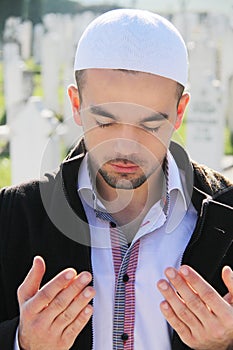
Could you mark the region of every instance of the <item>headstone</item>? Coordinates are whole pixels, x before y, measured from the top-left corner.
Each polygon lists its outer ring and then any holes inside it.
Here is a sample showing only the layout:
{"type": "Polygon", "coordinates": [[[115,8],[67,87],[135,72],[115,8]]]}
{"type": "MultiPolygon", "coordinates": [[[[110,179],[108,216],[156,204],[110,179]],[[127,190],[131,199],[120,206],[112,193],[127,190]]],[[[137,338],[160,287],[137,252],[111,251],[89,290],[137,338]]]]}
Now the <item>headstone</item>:
{"type": "Polygon", "coordinates": [[[60,41],[60,52],[61,62],[62,66],[68,66],[69,67],[73,65],[74,47],[74,37],[73,28],[74,30],[73,24],[73,20],[70,15],[64,15],[60,17],[59,17],[58,21],[60,22],[60,26],[58,26],[59,30],[58,35],[59,33],[60,41]]]}
{"type": "Polygon", "coordinates": [[[18,17],[10,17],[6,19],[4,29],[3,36],[4,42],[9,43],[19,43],[19,39],[18,37],[19,33],[19,29],[21,21],[22,20],[18,17]]]}
{"type": "Polygon", "coordinates": [[[222,107],[222,93],[219,82],[212,80],[212,77],[207,76],[200,79],[200,86],[196,85],[191,85],[192,97],[188,113],[187,122],[187,141],[186,145],[192,159],[198,162],[206,165],[219,171],[221,170],[221,165],[224,152],[224,128],[225,120],[222,107]]]}
{"type": "Polygon", "coordinates": [[[27,60],[31,57],[32,49],[31,51],[32,43],[32,29],[33,29],[31,21],[25,21],[21,23],[19,27],[19,35],[18,35],[21,46],[21,56],[23,60],[27,60]]]}
{"type": "Polygon", "coordinates": [[[0,125],[0,140],[3,141],[9,141],[9,133],[10,135],[9,127],[6,125],[0,125]]]}
{"type": "Polygon", "coordinates": [[[232,65],[233,59],[233,49],[232,51],[233,43],[233,28],[228,27],[228,30],[226,30],[222,44],[221,67],[221,76],[224,83],[228,84],[228,81],[231,75],[233,75],[233,63],[232,65]]]}
{"type": "Polygon", "coordinates": [[[7,123],[11,122],[15,115],[19,106],[23,103],[24,97],[23,71],[25,67],[23,62],[21,60],[19,54],[19,47],[17,43],[11,42],[13,43],[8,43],[4,44],[3,49],[3,56],[4,88],[4,92],[6,109],[7,119],[7,123]]]}
{"type": "Polygon", "coordinates": [[[87,11],[77,15],[74,18],[74,42],[75,46],[76,46],[84,30],[87,26],[96,16],[97,15],[90,11],[87,11]]]}
{"type": "Polygon", "coordinates": [[[41,65],[42,78],[43,98],[46,108],[53,110],[55,113],[59,113],[60,111],[58,95],[59,82],[60,76],[60,63],[59,36],[55,33],[48,33],[43,37],[42,44],[42,67],[41,65]]]}
{"type": "Polygon", "coordinates": [[[229,128],[230,134],[230,138],[232,146],[233,146],[233,73],[229,80],[228,85],[228,95],[227,114],[227,125],[229,128]]]}
{"type": "Polygon", "coordinates": [[[41,173],[41,166],[48,171],[57,167],[60,160],[60,154],[59,141],[55,133],[53,137],[53,133],[57,125],[52,112],[45,110],[40,99],[33,96],[19,112],[18,110],[18,115],[10,125],[10,132],[11,138],[10,149],[10,153],[12,168],[12,183],[15,184],[31,179],[40,177],[41,173]]]}
{"type": "Polygon", "coordinates": [[[209,38],[208,42],[202,41],[198,42],[190,49],[189,54],[190,67],[189,76],[190,81],[192,85],[196,84],[200,84],[200,79],[201,79],[200,75],[204,74],[205,75],[212,76],[213,79],[216,79],[217,67],[217,50],[214,42],[209,38]]]}
{"type": "Polygon", "coordinates": [[[44,33],[44,28],[42,24],[41,23],[37,23],[34,28],[33,45],[33,54],[34,60],[36,64],[40,64],[41,63],[41,59],[42,41],[44,33]]]}
{"type": "Polygon", "coordinates": [[[200,31],[198,30],[200,26],[198,20],[198,15],[195,13],[191,13],[184,11],[185,12],[181,13],[174,14],[172,22],[178,29],[182,35],[186,43],[190,41],[197,40],[197,33],[200,31]]]}
{"type": "Polygon", "coordinates": [[[200,163],[203,163],[217,170],[221,170],[221,164],[224,151],[224,130],[225,118],[223,106],[223,98],[222,89],[220,83],[216,78],[217,74],[217,50],[213,44],[209,45],[201,41],[190,53],[190,72],[191,94],[191,100],[188,112],[187,121],[187,148],[192,158],[200,163]]]}

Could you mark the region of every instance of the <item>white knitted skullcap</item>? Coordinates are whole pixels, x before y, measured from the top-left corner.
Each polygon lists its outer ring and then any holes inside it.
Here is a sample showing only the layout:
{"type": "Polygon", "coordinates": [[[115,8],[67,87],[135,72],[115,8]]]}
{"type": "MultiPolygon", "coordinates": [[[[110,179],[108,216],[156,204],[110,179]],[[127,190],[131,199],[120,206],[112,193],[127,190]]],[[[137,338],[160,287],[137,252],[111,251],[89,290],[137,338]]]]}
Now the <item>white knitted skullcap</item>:
{"type": "Polygon", "coordinates": [[[183,39],[177,30],[169,21],[162,17],[149,11],[129,9],[120,9],[107,12],[98,17],[90,23],[82,35],[77,48],[74,67],[75,70],[79,70],[91,68],[122,69],[150,73],[174,80],[185,86],[187,82],[188,68],[188,59],[187,50],[183,39]]]}

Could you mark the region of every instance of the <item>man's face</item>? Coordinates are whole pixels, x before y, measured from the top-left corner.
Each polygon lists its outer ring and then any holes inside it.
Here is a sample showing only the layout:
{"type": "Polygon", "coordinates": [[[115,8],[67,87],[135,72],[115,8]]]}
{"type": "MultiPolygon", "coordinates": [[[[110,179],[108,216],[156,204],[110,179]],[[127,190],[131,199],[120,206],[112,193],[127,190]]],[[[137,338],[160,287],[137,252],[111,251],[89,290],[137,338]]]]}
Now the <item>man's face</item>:
{"type": "Polygon", "coordinates": [[[111,187],[123,189],[130,189],[139,187],[161,168],[174,129],[180,123],[181,119],[177,111],[177,84],[172,80],[150,74],[140,73],[133,74],[116,70],[98,69],[91,69],[86,71],[82,93],[82,103],[77,120],[83,126],[85,137],[85,144],[89,154],[89,160],[92,173],[106,182],[111,187]]]}

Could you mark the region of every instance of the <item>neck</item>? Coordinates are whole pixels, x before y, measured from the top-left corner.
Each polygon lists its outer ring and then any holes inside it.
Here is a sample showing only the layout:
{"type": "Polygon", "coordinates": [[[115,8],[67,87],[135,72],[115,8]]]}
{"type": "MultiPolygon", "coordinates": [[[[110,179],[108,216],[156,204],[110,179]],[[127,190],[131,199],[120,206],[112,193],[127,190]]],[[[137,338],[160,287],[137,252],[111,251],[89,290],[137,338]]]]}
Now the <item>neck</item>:
{"type": "Polygon", "coordinates": [[[132,226],[138,227],[149,210],[157,201],[161,199],[163,193],[164,183],[164,174],[163,170],[159,167],[157,171],[153,174],[139,187],[135,189],[129,190],[121,189],[117,189],[113,188],[107,184],[100,174],[97,175],[96,188],[96,195],[101,201],[104,205],[106,209],[112,216],[120,226],[130,226],[132,231],[132,226]]]}

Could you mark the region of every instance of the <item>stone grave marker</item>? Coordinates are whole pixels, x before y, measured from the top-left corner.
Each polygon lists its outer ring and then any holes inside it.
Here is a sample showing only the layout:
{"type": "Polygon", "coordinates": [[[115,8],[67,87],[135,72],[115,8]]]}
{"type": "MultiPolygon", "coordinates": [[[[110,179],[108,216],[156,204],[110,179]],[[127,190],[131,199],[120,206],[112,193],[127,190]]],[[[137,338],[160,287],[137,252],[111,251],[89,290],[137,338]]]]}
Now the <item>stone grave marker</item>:
{"type": "Polygon", "coordinates": [[[42,172],[55,169],[59,165],[60,155],[59,140],[55,132],[57,124],[52,112],[44,109],[41,99],[36,97],[32,97],[28,101],[18,112],[17,118],[10,124],[10,154],[12,166],[12,183],[15,184],[20,183],[35,178],[39,178],[42,172]]]}

